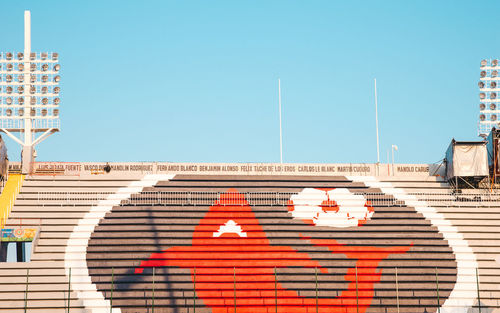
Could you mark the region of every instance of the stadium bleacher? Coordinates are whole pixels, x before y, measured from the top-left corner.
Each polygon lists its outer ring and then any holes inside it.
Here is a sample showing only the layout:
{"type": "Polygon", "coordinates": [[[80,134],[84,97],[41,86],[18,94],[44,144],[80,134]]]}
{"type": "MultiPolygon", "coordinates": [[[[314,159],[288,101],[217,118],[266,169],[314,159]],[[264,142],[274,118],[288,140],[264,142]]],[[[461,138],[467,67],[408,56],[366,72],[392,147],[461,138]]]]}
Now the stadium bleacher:
{"type": "Polygon", "coordinates": [[[114,312],[305,312],[495,312],[500,311],[500,282],[499,245],[500,197],[485,191],[473,190],[457,195],[437,176],[408,175],[404,176],[254,174],[160,174],[122,175],[112,171],[109,175],[104,173],[83,175],[33,175],[26,178],[6,225],[37,228],[30,262],[0,263],[0,312],[51,312],[93,312],[110,312],[111,303],[114,312]]]}

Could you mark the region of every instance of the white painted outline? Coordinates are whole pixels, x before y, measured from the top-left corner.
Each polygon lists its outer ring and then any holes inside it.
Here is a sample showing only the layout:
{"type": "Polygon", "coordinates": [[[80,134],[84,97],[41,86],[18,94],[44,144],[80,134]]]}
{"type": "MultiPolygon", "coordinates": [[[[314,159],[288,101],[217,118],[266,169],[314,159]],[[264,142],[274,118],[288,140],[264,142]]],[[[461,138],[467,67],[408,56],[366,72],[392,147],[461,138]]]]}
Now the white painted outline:
{"type": "MultiPolygon", "coordinates": [[[[65,257],[64,264],[66,275],[69,278],[69,269],[72,269],[71,285],[72,291],[77,293],[78,300],[81,301],[85,309],[93,313],[110,313],[110,303],[91,281],[88,270],[86,258],[86,254],[89,240],[95,228],[99,223],[101,219],[123,200],[129,199],[132,194],[141,192],[146,187],[154,186],[159,181],[166,181],[171,179],[176,175],[150,175],[144,176],[141,180],[133,181],[126,187],[118,189],[115,194],[110,194],[105,200],[101,200],[86,213],[84,217],[79,220],[78,225],[74,227],[68,240],[65,251],[65,257]]],[[[113,308],[112,313],[121,313],[121,308],[113,308]]]]}
{"type": "Polygon", "coordinates": [[[477,288],[475,274],[478,264],[474,253],[463,236],[456,227],[434,208],[428,205],[426,201],[420,200],[412,195],[408,195],[404,189],[400,188],[396,188],[389,182],[381,182],[372,176],[348,176],[347,179],[364,183],[368,187],[381,189],[382,192],[388,195],[392,195],[396,199],[404,201],[407,206],[413,207],[435,226],[451,247],[455,256],[457,264],[457,278],[454,288],[441,308],[440,312],[467,313],[469,309],[473,306],[476,300],[477,288]]]}
{"type": "MultiPolygon", "coordinates": [[[[72,268],[72,291],[76,292],[85,309],[93,313],[109,313],[110,303],[92,282],[88,272],[86,257],[86,251],[91,235],[101,219],[123,200],[127,199],[133,194],[142,191],[144,187],[151,187],[159,181],[171,180],[176,175],[147,175],[140,180],[131,182],[127,187],[117,189],[116,193],[110,195],[91,208],[73,229],[66,245],[64,265],[67,277],[69,274],[69,268],[72,268]]],[[[435,208],[428,206],[426,202],[409,195],[402,188],[395,188],[390,182],[381,182],[372,176],[349,176],[348,179],[365,183],[368,187],[380,188],[382,192],[404,201],[406,205],[413,207],[434,225],[447,241],[455,254],[457,265],[457,278],[455,287],[441,308],[441,312],[451,311],[456,312],[465,312],[474,305],[475,298],[469,295],[478,293],[475,281],[475,270],[478,266],[474,253],[456,227],[446,220],[443,214],[437,212],[435,208]]],[[[113,308],[112,313],[121,313],[121,308],[113,308]]]]}

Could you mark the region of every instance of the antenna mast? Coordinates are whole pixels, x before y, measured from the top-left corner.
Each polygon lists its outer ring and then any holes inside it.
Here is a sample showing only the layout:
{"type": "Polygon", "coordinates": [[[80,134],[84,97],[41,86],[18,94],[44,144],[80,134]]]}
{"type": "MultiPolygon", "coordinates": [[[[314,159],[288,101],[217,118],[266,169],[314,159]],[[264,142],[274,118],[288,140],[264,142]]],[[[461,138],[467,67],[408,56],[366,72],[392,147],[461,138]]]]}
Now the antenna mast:
{"type": "Polygon", "coordinates": [[[279,114],[280,132],[280,162],[282,165],[283,161],[283,157],[282,142],[282,118],[281,99],[281,92],[280,79],[278,79],[279,95],[279,114]]]}
{"type": "Polygon", "coordinates": [[[374,80],[375,98],[375,110],[376,128],[376,132],[377,150],[377,164],[380,163],[379,138],[378,116],[378,112],[377,93],[377,88],[376,77],[374,80]]]}

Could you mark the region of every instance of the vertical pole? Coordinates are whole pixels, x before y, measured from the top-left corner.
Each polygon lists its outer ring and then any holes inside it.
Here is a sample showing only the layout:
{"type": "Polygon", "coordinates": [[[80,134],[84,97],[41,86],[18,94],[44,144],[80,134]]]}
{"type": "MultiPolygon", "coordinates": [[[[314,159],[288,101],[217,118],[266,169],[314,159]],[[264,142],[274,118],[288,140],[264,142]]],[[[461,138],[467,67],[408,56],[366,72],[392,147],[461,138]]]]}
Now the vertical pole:
{"type": "Polygon", "coordinates": [[[112,267],[112,271],[111,275],[112,273],[111,280],[111,287],[110,304],[110,313],[112,313],[113,299],[114,283],[114,267],[112,267]]]}
{"type": "Polygon", "coordinates": [[[67,310],[68,308],[68,313],[70,312],[70,308],[71,294],[71,273],[72,269],[70,268],[69,267],[69,272],[68,289],[68,300],[67,302],[68,306],[67,310]]]}
{"type": "Polygon", "coordinates": [[[440,313],[440,303],[439,290],[439,286],[438,275],[437,266],[435,270],[436,276],[436,285],[437,297],[437,301],[438,313],[440,313]]]}
{"type": "Polygon", "coordinates": [[[234,313],[236,313],[237,309],[236,308],[236,270],[234,266],[233,279],[234,295],[234,313]]]}
{"type": "Polygon", "coordinates": [[[275,313],[279,312],[278,311],[278,307],[277,290],[277,271],[275,266],[274,268],[275,284],[275,313]]]}
{"type": "Polygon", "coordinates": [[[196,311],[196,267],[194,267],[193,270],[193,282],[194,286],[193,293],[193,313],[197,312],[196,311]]]}
{"type": "Polygon", "coordinates": [[[29,268],[27,269],[26,280],[25,296],[24,299],[24,313],[28,312],[27,311],[28,295],[29,277],[29,268]]]}
{"type": "Polygon", "coordinates": [[[399,311],[399,296],[398,279],[398,271],[396,266],[395,271],[396,288],[397,308],[397,313],[399,313],[400,309],[399,311]]]}
{"type": "Polygon", "coordinates": [[[316,304],[316,313],[318,313],[318,282],[317,267],[315,267],[315,288],[316,304]]]}
{"type": "Polygon", "coordinates": [[[280,164],[284,163],[283,162],[283,158],[282,143],[282,116],[281,97],[281,90],[280,79],[278,79],[279,95],[279,114],[280,132],[280,164]]]}
{"type": "Polygon", "coordinates": [[[387,150],[387,162],[388,176],[390,176],[390,161],[389,154],[389,150],[387,150]]]}
{"type": "Polygon", "coordinates": [[[357,308],[356,312],[359,313],[359,304],[358,287],[358,270],[356,265],[355,270],[356,287],[356,304],[357,308]]]}
{"type": "Polygon", "coordinates": [[[379,136],[378,117],[378,109],[377,90],[377,86],[376,77],[374,80],[375,98],[375,110],[376,128],[376,132],[377,150],[377,164],[380,163],[380,159],[379,140],[379,136]]]}
{"type": "Polygon", "coordinates": [[[154,313],[154,307],[155,291],[155,267],[153,267],[152,280],[152,313],[154,313]]]}
{"type": "Polygon", "coordinates": [[[481,313],[481,310],[480,295],[479,278],[478,273],[478,269],[476,266],[476,279],[477,289],[478,305],[479,313],[481,313]]]}
{"type": "Polygon", "coordinates": [[[392,156],[392,174],[394,177],[395,172],[394,171],[394,145],[391,146],[392,156]]]}
{"type": "MultiPolygon", "coordinates": [[[[31,166],[33,152],[32,151],[32,135],[30,111],[30,97],[24,96],[24,104],[23,106],[25,111],[23,120],[24,122],[24,143],[22,155],[22,173],[29,173],[31,166]]],[[[31,16],[30,11],[26,10],[24,13],[24,84],[24,95],[29,94],[30,86],[30,65],[31,43],[31,16]]]]}

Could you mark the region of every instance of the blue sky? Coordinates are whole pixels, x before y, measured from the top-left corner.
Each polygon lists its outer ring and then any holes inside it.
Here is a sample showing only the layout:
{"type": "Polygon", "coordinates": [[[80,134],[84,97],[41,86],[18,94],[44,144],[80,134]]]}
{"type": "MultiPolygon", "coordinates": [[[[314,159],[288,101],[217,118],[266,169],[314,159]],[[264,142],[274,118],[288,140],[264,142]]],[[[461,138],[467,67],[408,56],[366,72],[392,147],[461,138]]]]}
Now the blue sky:
{"type": "MultiPolygon", "coordinates": [[[[59,51],[62,69],[61,132],[50,137],[37,148],[38,161],[161,161],[184,162],[279,162],[278,77],[282,81],[284,162],[376,162],[373,79],[377,79],[378,89],[381,161],[385,163],[391,144],[397,144],[396,162],[415,163],[432,163],[441,160],[451,139],[476,140],[477,134],[479,62],[482,58],[499,57],[500,44],[495,33],[500,27],[499,1],[139,1],[3,1],[1,12],[0,51],[23,51],[23,10],[30,9],[32,16],[32,51],[59,51]]],[[[12,140],[7,138],[10,160],[19,160],[20,150],[12,140]]]]}

